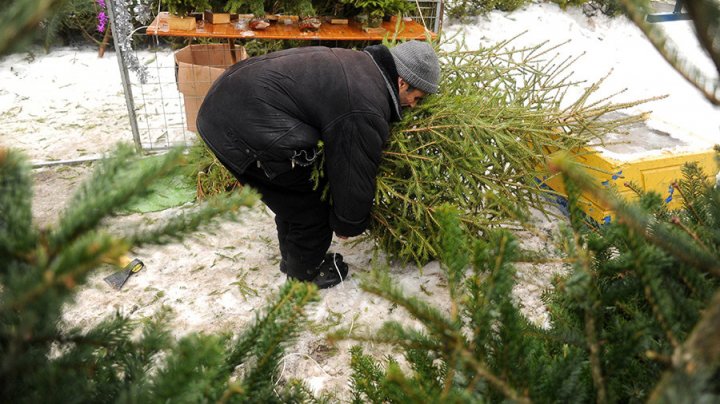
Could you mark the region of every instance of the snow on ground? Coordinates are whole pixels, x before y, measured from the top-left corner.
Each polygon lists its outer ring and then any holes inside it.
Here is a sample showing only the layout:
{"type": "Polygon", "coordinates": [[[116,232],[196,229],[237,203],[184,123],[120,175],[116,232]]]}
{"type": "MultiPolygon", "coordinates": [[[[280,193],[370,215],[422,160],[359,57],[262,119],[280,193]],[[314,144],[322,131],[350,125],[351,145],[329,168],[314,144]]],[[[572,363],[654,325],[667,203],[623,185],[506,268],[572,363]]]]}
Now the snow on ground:
{"type": "MultiPolygon", "coordinates": [[[[214,231],[196,234],[182,243],[134,251],[134,255],[145,262],[146,268],[131,279],[121,292],[112,291],[102,280],[113,268],[102,268],[78,294],[75,303],[68,306],[63,319],[67,326],[89,327],[117,310],[139,320],[167,306],[176,313],[171,325],[175,334],[241,330],[285,280],[277,268],[279,258],[272,215],[260,206],[246,212],[241,223],[225,223],[214,231]]],[[[614,70],[601,91],[609,94],[627,88],[617,101],[628,101],[664,94],[669,97],[651,104],[651,126],[669,134],[676,153],[680,148],[705,150],[718,140],[720,113],[671,69],[631,23],[622,18],[586,17],[576,8],[563,13],[555,4],[534,4],[511,14],[494,12],[465,25],[446,24],[446,33],[464,31],[470,47],[507,39],[527,30],[515,43],[534,44],[547,40],[554,44],[571,39],[561,50],[571,55],[586,53],[575,65],[576,78],[594,81],[614,70]]],[[[92,48],[61,48],[48,53],[18,54],[0,59],[0,146],[22,149],[35,161],[76,159],[105,153],[118,141],[132,141],[117,63],[112,52],[100,59],[92,48]]],[[[337,391],[341,400],[348,397],[350,341],[331,347],[323,340],[324,331],[346,326],[370,332],[389,319],[412,322],[402,310],[359,290],[356,275],[369,270],[374,248],[368,241],[357,245],[334,239],[331,249],[343,254],[351,269],[351,276],[343,285],[321,292],[321,301],[310,310],[311,330],[303,333],[289,349],[282,366],[282,377],[302,378],[316,391],[337,391]]],[[[34,169],[35,193],[34,213],[39,225],[51,225],[79,182],[89,174],[88,164],[34,169]]],[[[525,314],[537,324],[547,325],[547,316],[539,297],[560,265],[526,265],[520,268],[515,295],[525,314]]],[[[391,266],[391,275],[409,292],[447,309],[446,279],[435,261],[424,268],[391,266]]],[[[666,24],[673,38],[682,42],[682,48],[712,73],[712,67],[694,42],[688,21],[666,24]]],[[[172,53],[167,50],[138,52],[141,62],[166,66],[164,71],[154,70],[158,81],[172,74],[172,53]]],[[[160,212],[119,218],[112,226],[133,226],[175,214],[181,207],[160,212]]],[[[553,248],[549,238],[527,237],[522,240],[528,247],[549,251],[553,248]]],[[[166,104],[153,106],[149,96],[140,100],[154,110],[177,107],[178,94],[165,94],[166,104]]],[[[541,233],[549,237],[553,224],[539,218],[541,233]]],[[[380,356],[392,353],[387,347],[373,346],[367,350],[380,356]]]]}
{"type": "MultiPolygon", "coordinates": [[[[584,55],[573,65],[573,78],[591,83],[611,73],[597,93],[597,97],[606,96],[628,89],[613,99],[618,102],[628,102],[667,94],[665,99],[638,106],[637,111],[651,111],[647,125],[663,134],[659,135],[652,132],[645,134],[655,139],[627,139],[633,144],[641,144],[644,151],[630,145],[603,150],[607,156],[623,161],[630,161],[643,157],[656,156],[663,152],[673,153],[707,151],[720,140],[720,111],[704,99],[702,95],[669,66],[633,23],[625,18],[610,18],[601,14],[589,18],[578,8],[570,8],[563,13],[556,4],[547,3],[534,5],[509,14],[496,11],[480,17],[472,24],[452,24],[444,28],[448,34],[463,33],[469,47],[491,44],[523,34],[511,44],[517,47],[532,45],[548,40],[551,45],[571,41],[557,49],[562,56],[584,55]]],[[[689,20],[657,24],[673,41],[680,44],[681,52],[695,62],[700,70],[710,77],[717,78],[718,74],[712,62],[699,45],[689,20]]],[[[570,92],[565,100],[575,100],[570,92]]]]}
{"type": "Polygon", "coordinates": [[[65,160],[107,152],[116,141],[132,141],[117,61],[112,52],[103,58],[98,58],[96,49],[89,48],[60,48],[44,55],[40,49],[35,52],[10,55],[0,60],[0,119],[3,123],[0,132],[1,145],[25,150],[32,160],[65,160]]]}

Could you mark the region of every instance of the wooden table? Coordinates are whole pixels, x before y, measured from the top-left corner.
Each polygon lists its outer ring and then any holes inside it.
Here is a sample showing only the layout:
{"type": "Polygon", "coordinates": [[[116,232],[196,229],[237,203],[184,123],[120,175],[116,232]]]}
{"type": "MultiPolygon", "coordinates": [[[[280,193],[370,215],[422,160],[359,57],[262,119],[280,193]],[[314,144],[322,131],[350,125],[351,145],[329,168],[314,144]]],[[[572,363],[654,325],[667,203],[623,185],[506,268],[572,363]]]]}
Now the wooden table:
{"type": "Polygon", "coordinates": [[[300,32],[297,23],[287,25],[281,22],[273,22],[267,29],[257,31],[236,29],[234,23],[224,24],[215,24],[205,23],[193,30],[169,30],[163,19],[167,19],[167,12],[161,12],[147,28],[146,35],[185,37],[241,39],[308,40],[331,41],[379,41],[385,38],[406,40],[411,39],[426,40],[426,31],[431,38],[435,38],[436,34],[426,29],[420,24],[414,21],[402,21],[397,33],[395,33],[396,22],[383,22],[384,32],[364,32],[358,22],[351,21],[346,25],[334,25],[329,23],[323,23],[318,32],[300,32]]]}

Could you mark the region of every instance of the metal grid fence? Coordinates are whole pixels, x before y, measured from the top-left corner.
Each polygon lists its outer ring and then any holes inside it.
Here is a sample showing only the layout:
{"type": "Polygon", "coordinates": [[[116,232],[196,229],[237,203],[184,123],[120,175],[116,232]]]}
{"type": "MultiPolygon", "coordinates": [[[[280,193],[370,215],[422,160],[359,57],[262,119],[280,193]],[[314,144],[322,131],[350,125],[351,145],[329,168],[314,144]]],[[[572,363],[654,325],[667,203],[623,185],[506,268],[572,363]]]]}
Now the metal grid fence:
{"type": "Polygon", "coordinates": [[[415,9],[408,15],[414,20],[436,33],[439,33],[442,27],[443,11],[443,0],[427,0],[423,1],[407,0],[415,4],[415,9]]]}
{"type": "Polygon", "coordinates": [[[194,141],[196,135],[188,129],[187,119],[184,109],[184,101],[182,95],[179,91],[176,79],[176,69],[173,52],[165,50],[161,51],[138,53],[138,58],[144,56],[150,60],[143,61],[148,68],[148,79],[146,83],[141,83],[134,76],[131,82],[133,102],[138,131],[136,143],[139,148],[146,151],[165,149],[178,145],[187,145],[194,141]]]}
{"type": "MultiPolygon", "coordinates": [[[[149,151],[168,148],[178,144],[187,145],[194,135],[186,130],[183,102],[180,96],[175,78],[175,64],[172,52],[156,51],[144,54],[117,44],[123,41],[116,29],[117,22],[114,10],[116,0],[109,0],[107,9],[113,31],[113,37],[116,38],[115,47],[130,124],[136,148],[140,151],[149,151]],[[127,61],[132,58],[127,54],[131,52],[137,61],[137,68],[144,69],[145,74],[136,76],[130,73],[127,61]],[[141,81],[140,76],[145,76],[141,81]]],[[[155,45],[159,45],[157,38],[153,38],[155,45]]]]}

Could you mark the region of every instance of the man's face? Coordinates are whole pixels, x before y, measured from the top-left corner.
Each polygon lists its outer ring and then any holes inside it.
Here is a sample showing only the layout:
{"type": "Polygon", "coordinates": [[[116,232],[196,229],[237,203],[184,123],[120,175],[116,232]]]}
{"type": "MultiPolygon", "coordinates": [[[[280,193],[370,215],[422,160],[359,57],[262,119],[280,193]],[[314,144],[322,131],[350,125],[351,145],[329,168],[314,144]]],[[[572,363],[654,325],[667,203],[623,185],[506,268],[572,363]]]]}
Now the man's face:
{"type": "Polygon", "coordinates": [[[426,94],[425,92],[416,88],[409,90],[411,86],[401,78],[398,78],[399,94],[399,102],[402,107],[407,107],[411,108],[415,106],[426,94]]]}

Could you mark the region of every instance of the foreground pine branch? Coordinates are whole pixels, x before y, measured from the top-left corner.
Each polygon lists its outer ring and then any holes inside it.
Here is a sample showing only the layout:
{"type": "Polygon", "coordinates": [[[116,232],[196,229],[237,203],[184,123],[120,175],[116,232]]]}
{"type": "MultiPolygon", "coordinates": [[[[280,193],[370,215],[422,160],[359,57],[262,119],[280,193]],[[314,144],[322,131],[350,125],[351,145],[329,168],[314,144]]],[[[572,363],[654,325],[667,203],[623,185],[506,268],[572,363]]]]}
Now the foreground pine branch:
{"type": "Polygon", "coordinates": [[[717,342],[717,338],[720,327],[720,291],[718,291],[709,303],[706,311],[683,345],[675,350],[672,356],[672,370],[665,373],[663,377],[652,393],[649,402],[673,402],[679,397],[692,398],[692,401],[701,401],[705,396],[710,398],[710,394],[702,394],[710,387],[715,389],[715,397],[720,396],[717,379],[720,374],[720,346],[717,342]]]}
{"type": "Polygon", "coordinates": [[[353,352],[354,385],[356,398],[374,401],[377,396],[388,402],[405,402],[406,397],[417,397],[419,401],[440,402],[448,400],[455,402],[477,402],[488,396],[503,397],[520,402],[530,402],[524,391],[513,384],[513,375],[508,373],[501,363],[515,359],[505,357],[508,346],[501,345],[505,338],[515,337],[513,351],[521,352],[531,347],[525,343],[524,331],[530,327],[514,308],[510,295],[513,271],[507,265],[517,251],[516,244],[507,233],[492,234],[493,243],[486,243],[475,239],[465,240],[459,224],[457,211],[445,207],[438,211],[444,248],[441,255],[452,264],[444,266],[447,271],[457,309],[452,309],[449,318],[419,298],[406,296],[386,274],[376,269],[361,285],[363,289],[402,307],[425,326],[423,331],[408,329],[395,322],[388,322],[377,332],[371,335],[337,333],[330,338],[347,338],[398,345],[404,349],[408,360],[415,373],[409,377],[391,362],[384,372],[359,350],[353,352]],[[463,263],[468,264],[467,250],[457,247],[462,244],[472,245],[471,260],[476,271],[474,275],[465,278],[463,263]],[[495,279],[482,282],[480,276],[484,273],[495,279]],[[481,355],[493,352],[497,357],[481,355]],[[440,369],[434,364],[438,361],[442,362],[440,369]],[[496,345],[494,349],[487,344],[496,345]]]}
{"type": "Polygon", "coordinates": [[[555,279],[554,289],[545,294],[551,321],[550,329],[541,329],[527,322],[513,300],[514,266],[519,250],[510,232],[492,230],[481,238],[461,232],[461,212],[443,207],[437,210],[439,255],[450,287],[449,315],[415,296],[407,296],[388,274],[377,269],[362,281],[362,288],[402,308],[422,326],[408,327],[396,322],[387,322],[379,330],[362,333],[337,332],[329,337],[399,346],[411,370],[404,370],[394,358],[381,363],[357,347],[352,351],[353,389],[356,401],[403,403],[410,397],[419,402],[452,402],[463,403],[517,401],[558,402],[675,402],[679,400],[715,402],[720,398],[720,358],[716,335],[720,332],[719,309],[720,278],[709,262],[720,262],[720,189],[709,186],[706,175],[695,165],[687,165],[677,186],[684,195],[684,212],[668,212],[658,194],[640,192],[638,202],[629,203],[606,191],[596,191],[617,208],[618,220],[600,228],[588,228],[578,203],[579,195],[595,185],[570,159],[557,158],[552,164],[566,179],[570,211],[570,224],[561,228],[559,244],[566,257],[568,273],[555,279]],[[686,249],[681,255],[674,241],[686,249]]]}
{"type": "Polygon", "coordinates": [[[23,0],[5,4],[0,14],[0,51],[0,55],[4,55],[9,53],[26,44],[36,31],[38,25],[47,17],[51,17],[58,8],[63,4],[63,0],[23,0]]]}
{"type": "MultiPolygon", "coordinates": [[[[710,185],[707,175],[695,164],[686,165],[683,170],[684,177],[677,185],[683,197],[683,212],[671,212],[666,209],[660,197],[653,193],[638,192],[639,200],[632,204],[609,192],[597,190],[593,182],[567,158],[560,157],[552,162],[566,177],[566,183],[593,194],[614,208],[620,222],[583,235],[581,240],[594,259],[594,269],[586,287],[579,288],[566,282],[560,287],[581,299],[574,308],[585,308],[595,298],[592,320],[603,343],[597,350],[601,370],[606,376],[604,383],[607,401],[643,400],[672,402],[681,397],[690,401],[717,400],[720,396],[720,360],[707,337],[720,331],[715,307],[720,284],[720,272],[716,269],[720,258],[719,216],[715,215],[720,207],[720,190],[710,185]]],[[[561,293],[551,296],[551,307],[556,309],[568,303],[561,293]]],[[[579,194],[575,193],[571,198],[575,204],[579,194]]],[[[631,183],[626,185],[637,190],[631,183]]]]}
{"type": "Polygon", "coordinates": [[[286,343],[296,335],[305,318],[304,308],[318,296],[313,286],[297,283],[285,284],[275,301],[270,303],[268,312],[258,315],[256,322],[234,343],[229,335],[217,336],[192,334],[176,342],[168,330],[169,312],[161,311],[151,321],[137,322],[119,315],[106,319],[88,331],[59,329],[62,308],[86,281],[89,274],[102,263],[116,262],[133,248],[142,245],[153,245],[180,240],[191,232],[206,229],[223,219],[235,219],[241,207],[253,206],[258,197],[248,189],[213,198],[152,227],[110,232],[102,226],[107,218],[119,214],[125,206],[146,194],[152,183],[172,173],[184,158],[180,148],[141,164],[140,159],[128,146],[120,146],[110,158],[99,163],[90,179],[82,185],[55,226],[39,230],[33,223],[30,209],[32,198],[29,167],[20,153],[0,148],[0,393],[6,402],[180,402],[237,401],[282,402],[312,400],[310,393],[299,383],[278,386],[276,371],[286,343]],[[243,374],[236,374],[238,367],[245,369],[243,374]]]}
{"type": "MultiPolygon", "coordinates": [[[[594,185],[587,174],[577,169],[571,169],[573,165],[567,156],[559,156],[552,163],[551,169],[559,170],[573,183],[583,184],[583,189],[611,210],[617,212],[618,216],[622,216],[625,224],[631,227],[647,240],[675,256],[679,260],[690,263],[698,268],[711,273],[715,276],[720,276],[720,262],[715,255],[716,251],[698,247],[697,240],[685,232],[678,232],[674,224],[665,222],[655,222],[651,216],[643,214],[643,204],[629,204],[621,198],[616,197],[594,185]]],[[[692,165],[685,169],[686,178],[693,181],[693,194],[688,192],[684,203],[690,205],[686,208],[690,213],[699,209],[715,212],[717,208],[714,194],[708,190],[708,176],[699,169],[697,165],[692,165]],[[703,207],[696,207],[695,204],[701,204],[703,207]]],[[[705,223],[698,223],[702,232],[716,234],[708,224],[717,220],[717,216],[706,217],[705,223]]],[[[652,200],[645,203],[653,203],[655,209],[662,209],[652,200]]],[[[652,198],[651,194],[646,194],[646,198],[652,198]]],[[[718,242],[715,237],[713,241],[718,242]]]]}

